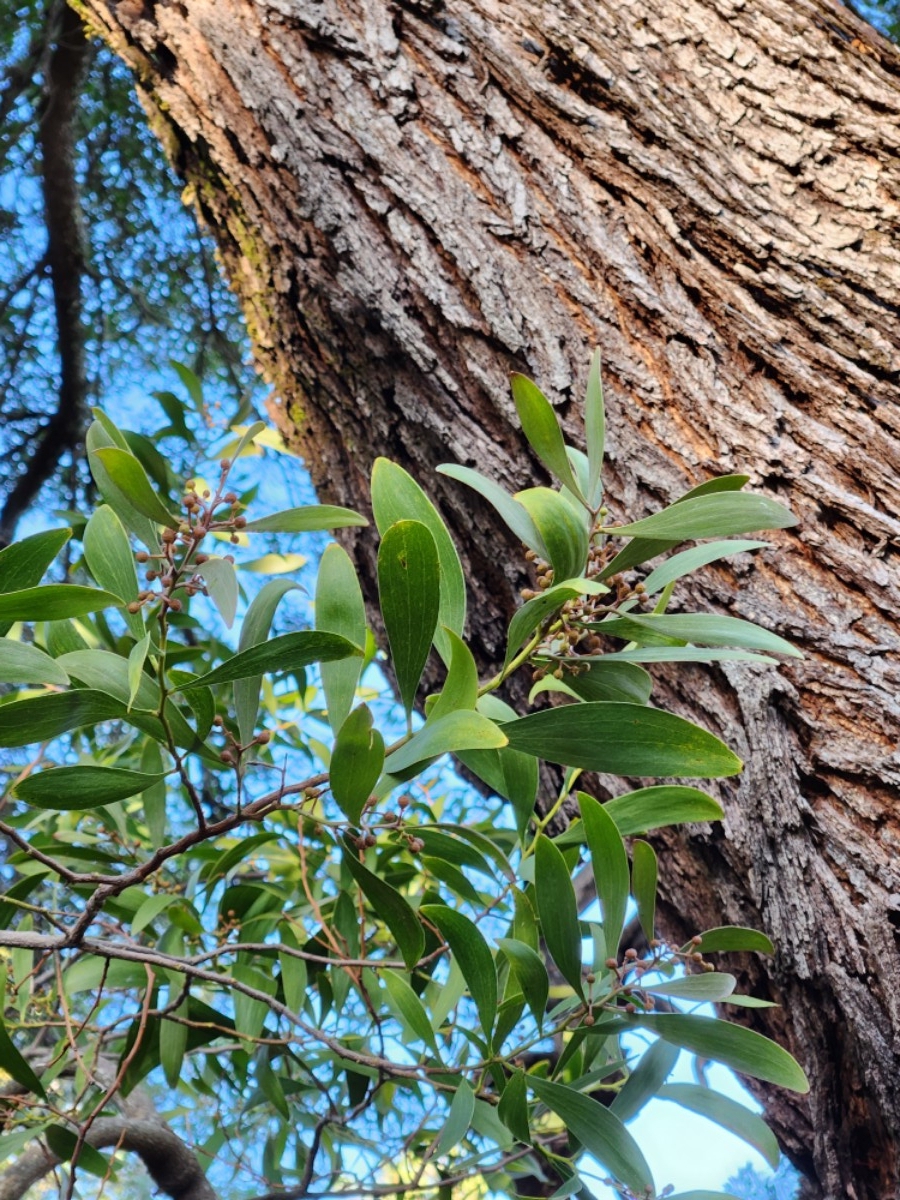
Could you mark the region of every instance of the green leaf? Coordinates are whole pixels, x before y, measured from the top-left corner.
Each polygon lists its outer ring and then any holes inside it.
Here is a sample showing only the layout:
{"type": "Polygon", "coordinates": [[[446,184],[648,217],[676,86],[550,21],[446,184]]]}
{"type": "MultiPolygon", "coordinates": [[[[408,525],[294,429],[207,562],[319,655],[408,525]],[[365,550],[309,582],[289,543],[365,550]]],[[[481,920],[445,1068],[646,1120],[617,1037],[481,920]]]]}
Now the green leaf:
{"type": "Polygon", "coordinates": [[[130,503],[140,514],[156,524],[178,530],[180,518],[168,510],[154,488],[138,459],[128,451],[112,446],[96,449],[95,457],[102,465],[114,486],[127,497],[130,503]]]}
{"type": "Polygon", "coordinates": [[[548,488],[536,487],[518,493],[516,498],[528,512],[537,528],[546,547],[554,574],[554,581],[563,581],[582,576],[586,568],[588,551],[588,534],[585,515],[579,512],[559,493],[548,488]]]}
{"type": "Polygon", "coordinates": [[[643,931],[649,942],[655,938],[655,916],[658,870],[657,856],[652,846],[645,841],[637,840],[632,844],[632,891],[637,907],[637,915],[643,931]]]}
{"type": "Polygon", "coordinates": [[[490,1044],[492,1031],[497,1009],[497,984],[496,969],[490,949],[477,926],[468,917],[443,905],[427,904],[421,907],[420,912],[423,917],[434,924],[447,943],[460,968],[477,1009],[485,1040],[490,1044]]]}
{"type": "Polygon", "coordinates": [[[496,943],[509,962],[513,974],[539,1029],[542,1030],[549,994],[549,979],[547,970],[541,957],[532,947],[517,939],[501,938],[496,943]]]}
{"type": "Polygon", "coordinates": [[[657,983],[642,981],[642,989],[653,994],[700,1002],[718,1003],[727,1000],[732,994],[736,985],[735,977],[727,973],[709,972],[657,983]]]}
{"type": "MultiPolygon", "coordinates": [[[[167,789],[163,777],[142,792],[143,809],[151,844],[154,850],[165,844],[166,832],[166,811],[167,789]]],[[[162,776],[164,766],[160,749],[155,741],[147,738],[142,750],[140,764],[142,772],[149,775],[162,776]]]]}
{"type": "Polygon", "coordinates": [[[605,804],[605,811],[612,818],[623,837],[647,832],[670,825],[692,822],[720,820],[724,814],[720,804],[710,796],[698,789],[681,785],[658,785],[633,791],[614,798],[605,804]]]}
{"type": "Polygon", "coordinates": [[[55,660],[32,644],[0,636],[0,683],[23,683],[65,686],[69,683],[69,676],[55,660]]]}
{"type": "Polygon", "coordinates": [[[391,1006],[408,1028],[414,1038],[424,1043],[440,1061],[440,1055],[434,1032],[422,1002],[409,984],[396,971],[386,970],[382,976],[391,1006]]]}
{"type": "Polygon", "coordinates": [[[571,579],[550,588],[525,603],[515,614],[510,622],[506,654],[503,667],[507,667],[523,644],[547,617],[556,612],[568,601],[584,595],[598,595],[609,589],[590,579],[571,579]]]}
{"type": "Polygon", "coordinates": [[[647,1102],[656,1096],[676,1064],[680,1054],[680,1049],[658,1038],[644,1053],[637,1067],[630,1074],[621,1090],[616,1094],[610,1107],[611,1111],[623,1122],[629,1121],[640,1112],[647,1102]]]}
{"type": "Polygon", "coordinates": [[[727,540],[702,544],[675,555],[653,570],[643,581],[647,595],[654,594],[676,580],[724,557],[768,546],[767,542],[739,540],[727,540]]]}
{"type": "Polygon", "coordinates": [[[204,581],[207,593],[221,616],[227,628],[231,628],[235,619],[239,594],[239,590],[235,565],[224,558],[212,556],[196,568],[196,572],[204,581]]]}
{"type": "Polygon", "coordinates": [[[610,702],[590,702],[541,711],[505,724],[503,730],[513,748],[546,760],[584,769],[623,775],[652,776],[697,776],[709,778],[732,775],[741,770],[741,762],[718,737],[673,714],[643,706],[610,702]]]}
{"type": "Polygon", "coordinates": [[[786,1050],[754,1031],[715,1018],[678,1014],[643,1014],[638,1017],[627,1017],[629,1023],[645,1029],[697,1055],[723,1064],[738,1072],[805,1094],[809,1089],[809,1083],[802,1069],[786,1050]]]}
{"type": "Polygon", "coordinates": [[[89,426],[86,436],[86,445],[90,469],[100,493],[126,527],[136,534],[152,552],[156,552],[160,546],[157,525],[141,513],[128,495],[116,485],[98,454],[101,449],[116,448],[127,454],[127,445],[121,435],[100,410],[94,409],[95,421],[89,426]]]}
{"type": "Polygon", "coordinates": [[[782,654],[800,658],[803,654],[787,641],[751,622],[736,618],[711,614],[630,614],[609,618],[599,623],[591,623],[588,627],[606,635],[652,645],[657,644],[653,639],[673,638],[702,645],[738,647],[782,654]]]}
{"type": "Polygon", "coordinates": [[[664,645],[646,647],[609,653],[599,657],[586,656],[578,661],[592,665],[606,662],[610,666],[640,663],[691,662],[752,661],[765,664],[775,664],[777,660],[747,651],[730,649],[664,645]]]}
{"type": "Polygon", "coordinates": [[[402,468],[386,459],[378,458],[374,465],[372,475],[372,502],[374,517],[380,534],[383,538],[390,526],[407,519],[415,520],[426,526],[434,539],[440,565],[440,609],[434,641],[440,655],[447,665],[451,661],[452,647],[444,628],[462,637],[466,615],[466,592],[465,579],[455,545],[438,511],[415,480],[402,468]]]}
{"type": "Polygon", "coordinates": [[[470,1127],[475,1107],[475,1093],[467,1081],[463,1078],[459,1084],[450,1106],[445,1124],[435,1144],[431,1156],[436,1158],[448,1153],[452,1149],[464,1138],[470,1127]]]}
{"type": "Polygon", "coordinates": [[[516,1069],[507,1081],[500,1099],[497,1110],[500,1118],[517,1140],[530,1145],[532,1140],[528,1113],[526,1076],[521,1069],[516,1069]]]}
{"type": "Polygon", "coordinates": [[[607,654],[599,658],[578,657],[578,671],[566,673],[565,681],[571,691],[584,701],[615,701],[644,705],[648,703],[652,689],[652,677],[642,668],[627,662],[609,662],[611,656],[607,654]]]}
{"type": "Polygon", "coordinates": [[[553,408],[542,392],[530,379],[518,373],[511,373],[510,380],[514,401],[525,436],[540,460],[574,495],[581,497],[581,490],[571,469],[562,432],[553,408]]]}
{"type": "Polygon", "coordinates": [[[172,1016],[182,1018],[182,1021],[165,1020],[160,1031],[160,1062],[166,1082],[170,1088],[176,1088],[184,1070],[184,1060],[188,1039],[188,1025],[182,1022],[189,1016],[189,1000],[186,995],[173,1011],[172,1016]]]}
{"type": "MultiPolygon", "coordinates": [[[[267,639],[278,604],[290,590],[299,590],[299,585],[289,580],[276,579],[268,581],[260,590],[251,603],[243,620],[238,646],[239,652],[263,642],[267,639]]],[[[242,744],[247,745],[254,736],[259,708],[259,697],[262,680],[262,674],[234,681],[234,700],[239,732],[242,744]]]]}
{"type": "Polygon", "coordinates": [[[731,535],[762,530],[787,528],[797,523],[797,518],[782,505],[764,496],[735,491],[700,495],[680,501],[645,519],[618,527],[607,527],[605,531],[616,536],[638,537],[652,539],[676,539],[680,541],[711,537],[719,538],[731,535]]]}
{"type": "Polygon", "coordinates": [[[368,521],[362,515],[350,509],[337,506],[316,504],[293,508],[250,521],[245,526],[243,532],[250,533],[258,532],[277,533],[303,533],[315,531],[328,531],[341,528],[368,526],[368,521]]]}
{"type": "Polygon", "coordinates": [[[144,673],[139,676],[135,697],[132,697],[132,683],[129,670],[129,660],[111,651],[101,650],[80,650],[61,655],[57,661],[68,673],[91,689],[105,692],[126,706],[147,712],[157,712],[160,704],[159,684],[144,673]]]}
{"type": "Polygon", "coordinates": [[[407,742],[390,754],[386,762],[386,770],[393,775],[405,771],[416,764],[438,756],[463,750],[496,748],[506,745],[506,735],[497,725],[474,710],[458,710],[425,725],[407,742]]]}
{"type": "Polygon", "coordinates": [[[49,566],[72,535],[70,527],[47,531],[29,536],[0,550],[0,594],[27,589],[37,585],[49,566]]]}
{"type": "Polygon", "coordinates": [[[120,597],[103,590],[72,584],[51,584],[0,594],[0,622],[54,620],[79,616],[111,607],[122,607],[126,602],[120,597]]]}
{"type": "Polygon", "coordinates": [[[147,631],[140,640],[136,642],[129,653],[127,667],[129,692],[127,708],[132,708],[137,697],[144,674],[144,666],[151,644],[151,635],[147,631]]]}
{"type": "Polygon", "coordinates": [[[620,1120],[597,1101],[566,1086],[530,1076],[528,1081],[535,1096],[559,1116],[573,1136],[612,1174],[636,1193],[655,1192],[652,1175],[639,1147],[620,1120]]]}
{"type": "Polygon", "coordinates": [[[330,786],[335,800],[351,824],[358,825],[363,809],[381,773],[384,763],[384,742],[381,733],[372,727],[372,714],[364,703],[349,715],[338,732],[333,748],[330,766],[330,786]]]}
{"type": "Polygon", "coordinates": [[[382,616],[390,645],[391,657],[402,702],[408,717],[412,711],[418,686],[434,636],[440,605],[440,567],[436,545],[429,529],[419,521],[404,520],[389,527],[383,536],[378,554],[378,582],[382,616]]]}
{"type": "MultiPolygon", "coordinates": [[[[268,1004],[263,1000],[235,989],[233,995],[235,1030],[246,1038],[256,1039],[261,1035],[269,1010],[268,1004]]],[[[273,975],[247,963],[237,963],[230,969],[234,979],[239,983],[269,995],[274,995],[277,985],[273,975]]]]}
{"type": "Polygon", "coordinates": [[[394,888],[368,869],[358,858],[358,850],[347,840],[344,849],[343,861],[377,914],[387,925],[409,970],[414,968],[424,952],[425,942],[424,931],[414,911],[402,895],[394,888]]]}
{"type": "Polygon", "coordinates": [[[14,790],[18,797],[33,806],[61,811],[86,809],[110,804],[134,795],[160,781],[165,775],[152,775],[127,769],[92,766],[72,766],[47,769],[31,774],[17,784],[14,790]]]}
{"type": "Polygon", "coordinates": [[[212,686],[269,673],[295,672],[315,662],[331,661],[354,655],[361,656],[363,652],[346,639],[335,634],[308,630],[283,635],[240,651],[208,674],[200,676],[181,686],[182,692],[201,686],[212,686]]]}
{"type": "Polygon", "coordinates": [[[6,1003],[5,993],[6,981],[6,972],[0,985],[0,1067],[18,1083],[29,1091],[46,1100],[46,1094],[40,1080],[26,1060],[14,1045],[6,1028],[3,1016],[6,1003]]]}
{"type": "Polygon", "coordinates": [[[605,410],[601,378],[601,358],[599,350],[595,350],[590,366],[585,397],[585,429],[587,454],[589,467],[587,500],[593,506],[599,505],[602,495],[601,479],[605,448],[605,410]]]}
{"type": "Polygon", "coordinates": [[[287,952],[289,949],[297,950],[301,948],[291,927],[283,922],[279,927],[279,933],[285,949],[279,951],[280,976],[285,1003],[292,1012],[298,1015],[302,1013],[306,998],[308,983],[308,971],[306,963],[303,959],[287,952]]]}
{"type": "Polygon", "coordinates": [[[538,836],[535,852],[535,886],[537,906],[544,940],[553,959],[561,973],[579,996],[583,995],[581,936],[575,894],[568,867],[562,854],[548,837],[542,834],[538,836]]]}
{"type": "MultiPolygon", "coordinates": [[[[87,523],[83,536],[84,555],[94,581],[110,593],[121,597],[126,603],[137,600],[139,585],[135,561],[126,530],[116,513],[107,505],[101,505],[93,514],[87,523]]],[[[123,612],[123,617],[132,635],[137,641],[144,636],[144,621],[141,613],[129,613],[126,608],[123,612]]]]}
{"type": "Polygon", "coordinates": [[[703,954],[726,951],[754,951],[770,955],[775,953],[774,945],[765,934],[754,929],[735,926],[722,926],[703,932],[700,943],[694,948],[702,950],[703,954]]]}
{"type": "Polygon", "coordinates": [[[473,469],[454,464],[444,464],[437,468],[438,472],[465,484],[477,492],[492,505],[512,533],[527,547],[546,561],[549,561],[549,553],[532,519],[525,508],[500,486],[473,469]]]}
{"type": "Polygon", "coordinates": [[[147,896],[135,913],[131,923],[131,934],[135,936],[150,925],[163,912],[174,903],[178,903],[179,899],[178,895],[174,893],[155,893],[147,896]]]}
{"type": "Polygon", "coordinates": [[[124,706],[102,692],[91,690],[78,690],[69,692],[52,693],[0,705],[0,746],[9,747],[24,746],[53,739],[70,730],[123,716],[125,711],[124,706]]]}
{"type": "Polygon", "coordinates": [[[464,710],[474,710],[478,699],[478,674],[474,658],[470,650],[458,635],[447,628],[445,631],[451,650],[449,666],[443,688],[436,698],[434,705],[428,713],[428,721],[433,723],[455,711],[464,710]]]}
{"type": "Polygon", "coordinates": [[[780,1151],[777,1140],[763,1119],[736,1101],[709,1088],[695,1084],[685,1083],[671,1083],[661,1088],[658,1094],[659,1099],[676,1103],[688,1110],[705,1117],[738,1136],[758,1150],[774,1170],[780,1161],[780,1151]]]}
{"type": "Polygon", "coordinates": [[[608,954],[616,958],[624,924],[629,892],[629,873],[627,853],[620,833],[608,810],[595,799],[584,792],[578,792],[577,796],[582,816],[585,835],[591,858],[591,864],[597,894],[603,914],[603,933],[608,954]]]}
{"type": "MultiPolygon", "coordinates": [[[[364,601],[355,569],[346,551],[335,542],[325,549],[320,562],[315,595],[315,623],[317,629],[341,635],[355,645],[364,647],[366,635],[366,621],[364,601]]],[[[363,666],[362,659],[351,658],[321,665],[321,676],[325,693],[329,724],[335,733],[340,729],[350,712],[363,666]]]]}
{"type": "Polygon", "coordinates": [[[102,1178],[108,1177],[111,1167],[109,1160],[95,1148],[85,1141],[79,1149],[77,1137],[73,1130],[61,1125],[51,1125],[45,1128],[43,1135],[50,1150],[60,1162],[70,1162],[78,1149],[77,1167],[95,1176],[102,1178]]]}

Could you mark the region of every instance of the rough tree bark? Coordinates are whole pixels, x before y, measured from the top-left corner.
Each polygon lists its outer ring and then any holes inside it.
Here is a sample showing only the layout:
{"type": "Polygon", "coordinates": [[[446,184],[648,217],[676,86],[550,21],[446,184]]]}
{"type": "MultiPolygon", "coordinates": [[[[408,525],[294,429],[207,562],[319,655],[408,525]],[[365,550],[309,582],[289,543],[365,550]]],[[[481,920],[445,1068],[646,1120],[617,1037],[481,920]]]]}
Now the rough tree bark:
{"type": "Polygon", "coordinates": [[[660,680],[666,698],[728,737],[749,762],[740,784],[725,789],[726,823],[669,843],[664,916],[674,930],[735,921],[761,924],[780,947],[774,964],[746,964],[756,990],[783,1005],[753,1020],[788,1043],[814,1079],[810,1100],[767,1095],[768,1114],[813,1194],[841,1200],[886,1200],[899,1186],[900,912],[897,724],[900,501],[897,391],[900,254],[891,229],[898,212],[900,54],[844,8],[821,0],[369,0],[79,0],[80,9],[135,69],[149,112],[213,232],[247,314],[260,363],[277,388],[276,414],[287,437],[304,451],[323,498],[365,508],[368,467],[379,452],[401,461],[439,497],[469,561],[474,632],[484,661],[496,658],[512,592],[523,581],[496,551],[496,523],[466,492],[431,472],[444,459],[485,467],[510,486],[536,477],[515,424],[505,375],[513,367],[536,377],[575,430],[590,348],[601,347],[610,412],[613,512],[637,518],[709,475],[740,469],[794,507],[802,524],[748,573],[712,568],[686,601],[753,618],[795,640],[807,657],[776,672],[730,667],[660,680]]]}

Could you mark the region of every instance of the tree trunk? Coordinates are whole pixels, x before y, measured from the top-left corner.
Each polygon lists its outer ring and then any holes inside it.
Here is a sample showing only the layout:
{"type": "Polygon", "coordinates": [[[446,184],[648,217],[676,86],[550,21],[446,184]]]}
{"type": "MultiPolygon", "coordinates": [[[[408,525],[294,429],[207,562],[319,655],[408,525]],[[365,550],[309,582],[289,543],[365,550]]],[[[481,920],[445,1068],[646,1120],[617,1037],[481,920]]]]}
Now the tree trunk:
{"type": "Polygon", "coordinates": [[[277,389],[274,413],[290,442],[303,450],[322,498],[365,508],[370,464],[377,453],[399,460],[439,499],[469,563],[474,634],[483,662],[497,659],[513,592],[523,581],[492,517],[461,487],[432,473],[441,460],[477,465],[514,488],[540,477],[518,434],[506,378],[511,367],[534,376],[576,432],[590,349],[601,347],[610,418],[611,504],[615,517],[639,518],[710,475],[739,470],[792,506],[802,524],[747,571],[711,567],[683,602],[752,618],[797,642],[807,657],[777,670],[732,666],[659,677],[664,699],[724,735],[748,761],[739,783],[725,786],[726,823],[667,844],[664,917],[672,930],[758,922],[779,946],[773,964],[745,963],[755,990],[783,1007],[752,1015],[755,1024],[788,1044],[814,1080],[810,1099],[767,1094],[768,1113],[787,1151],[809,1179],[809,1194],[847,1200],[895,1197],[900,1175],[900,959],[897,649],[900,444],[897,411],[899,268],[893,221],[898,213],[900,54],[839,4],[815,0],[323,0],[79,0],[80,7],[133,67],[155,124],[215,236],[247,315],[260,363],[277,389]]]}

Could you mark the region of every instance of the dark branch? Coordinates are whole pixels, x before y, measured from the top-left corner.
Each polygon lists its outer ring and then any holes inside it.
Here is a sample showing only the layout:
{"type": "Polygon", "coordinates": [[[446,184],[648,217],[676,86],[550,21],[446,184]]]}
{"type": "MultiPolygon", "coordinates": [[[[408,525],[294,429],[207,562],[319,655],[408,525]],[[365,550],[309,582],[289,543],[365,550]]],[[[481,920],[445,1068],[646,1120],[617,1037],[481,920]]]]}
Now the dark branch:
{"type": "Polygon", "coordinates": [[[50,15],[55,45],[48,59],[45,100],[39,126],[47,244],[47,261],[50,268],[56,318],[60,374],[57,408],[44,427],[28,463],[0,510],[0,547],[11,539],[17,522],[45,482],[50,478],[64,453],[76,448],[82,436],[87,394],[85,334],[82,318],[82,280],[86,269],[87,253],[76,171],[76,124],[77,104],[90,50],[79,16],[62,0],[56,0],[50,15]]]}

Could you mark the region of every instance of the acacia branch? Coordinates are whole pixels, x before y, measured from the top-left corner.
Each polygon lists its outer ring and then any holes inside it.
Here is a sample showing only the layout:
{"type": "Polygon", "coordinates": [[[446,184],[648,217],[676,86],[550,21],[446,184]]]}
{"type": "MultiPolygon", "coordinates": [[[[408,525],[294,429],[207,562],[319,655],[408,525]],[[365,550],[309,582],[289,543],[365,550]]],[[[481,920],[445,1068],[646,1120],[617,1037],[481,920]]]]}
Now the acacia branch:
{"type": "Polygon", "coordinates": [[[81,438],[88,390],[84,326],[82,318],[82,284],[87,262],[87,250],[76,167],[77,105],[91,49],[79,17],[63,0],[56,0],[48,18],[55,43],[47,64],[45,101],[39,124],[47,250],[55,309],[60,375],[56,410],[43,428],[29,461],[8,495],[0,513],[0,547],[10,541],[19,518],[55,470],[64,452],[74,450],[81,438]]]}

